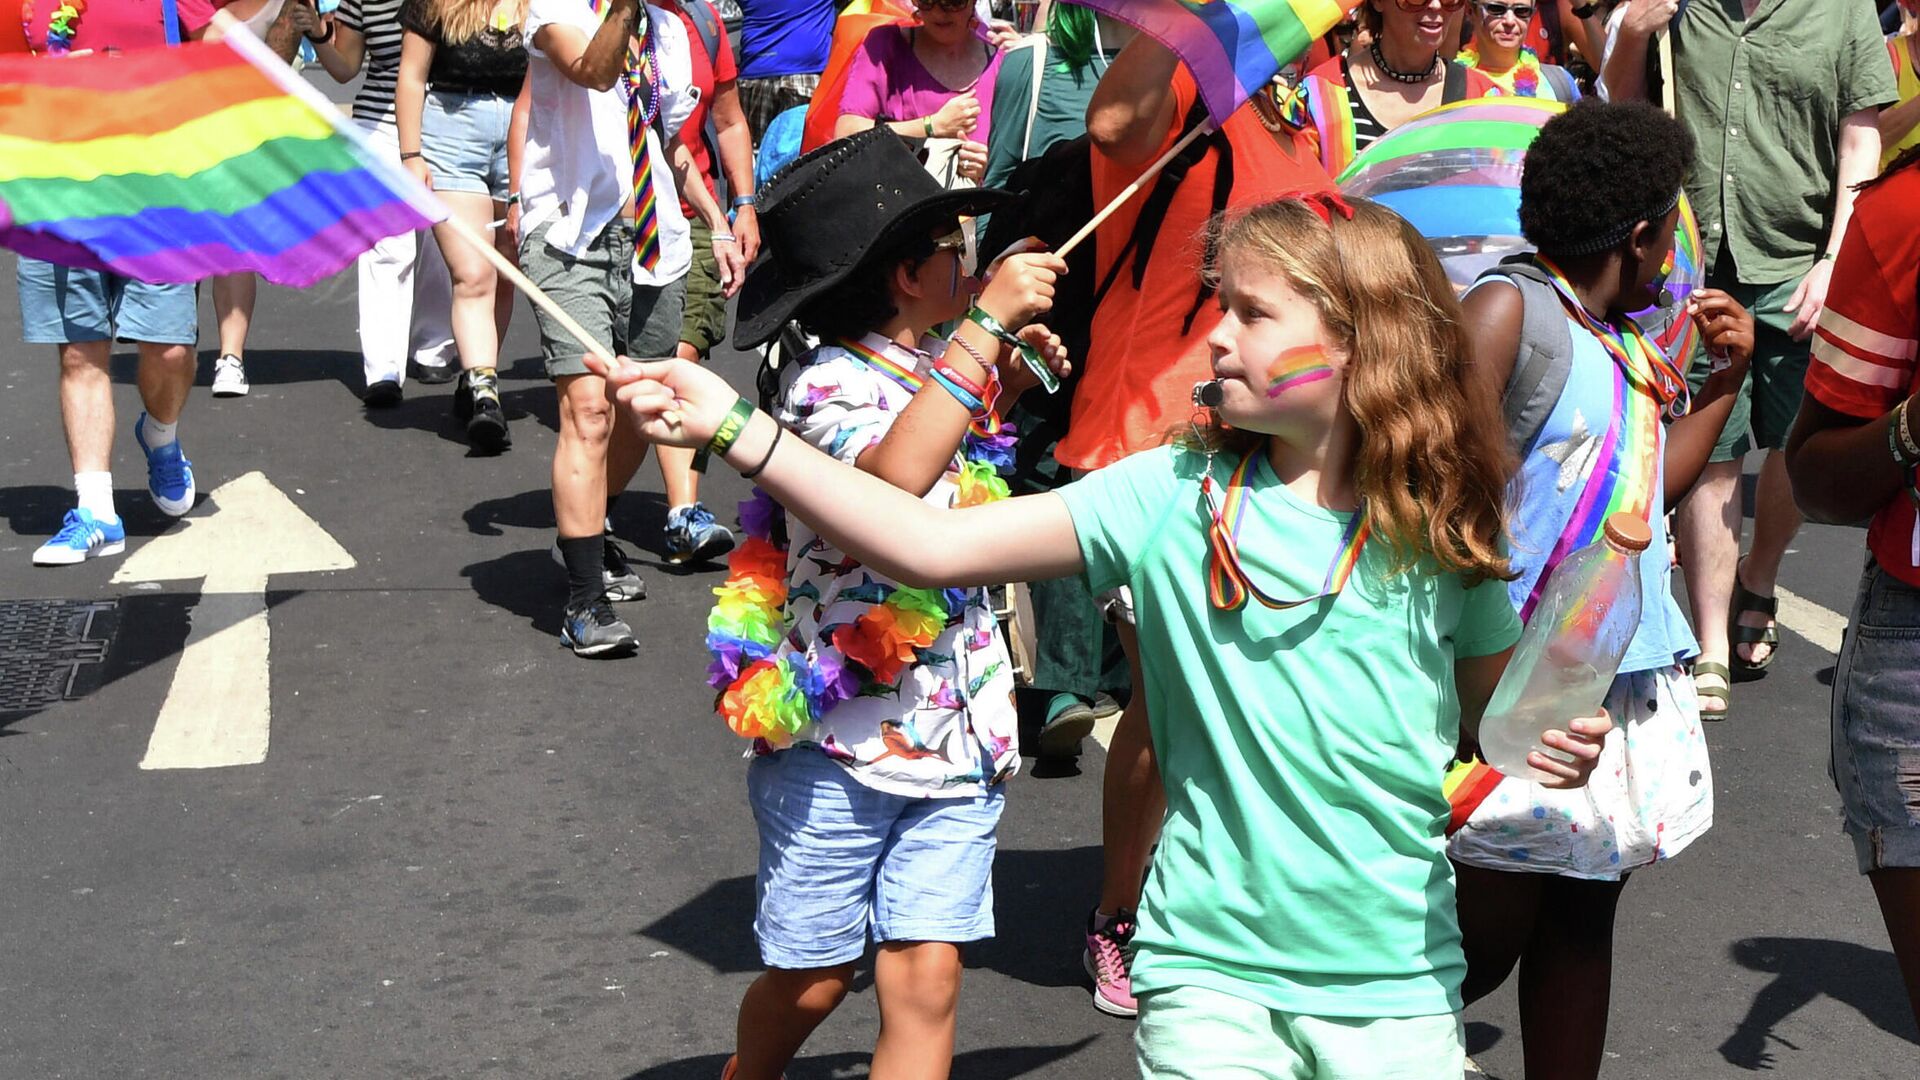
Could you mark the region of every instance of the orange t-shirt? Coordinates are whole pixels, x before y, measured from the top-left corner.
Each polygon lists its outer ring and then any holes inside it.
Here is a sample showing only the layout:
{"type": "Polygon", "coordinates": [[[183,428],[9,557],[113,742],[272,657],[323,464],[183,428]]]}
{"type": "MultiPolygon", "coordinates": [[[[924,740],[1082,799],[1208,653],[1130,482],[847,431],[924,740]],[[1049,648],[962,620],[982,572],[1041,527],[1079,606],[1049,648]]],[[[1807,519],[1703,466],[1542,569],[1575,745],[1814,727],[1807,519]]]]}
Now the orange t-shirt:
{"type": "MultiPolygon", "coordinates": [[[[1185,335],[1181,330],[1199,292],[1203,231],[1211,206],[1217,154],[1210,152],[1191,168],[1169,205],[1139,289],[1135,290],[1129,261],[1095,313],[1083,375],[1072,402],[1068,432],[1056,448],[1056,459],[1072,469],[1089,471],[1163,443],[1168,432],[1192,415],[1191,394],[1194,384],[1212,378],[1207,337],[1220,318],[1218,306],[1209,298],[1185,335]]],[[[1318,163],[1310,144],[1292,128],[1270,134],[1250,102],[1230,117],[1223,128],[1233,151],[1233,181],[1228,207],[1249,207],[1301,190],[1331,190],[1335,185],[1318,163]]],[[[1150,184],[1098,228],[1095,235],[1098,280],[1103,280],[1131,235],[1151,188],[1150,184]]],[[[1096,146],[1091,157],[1095,206],[1104,206],[1138,176],[1145,166],[1124,167],[1103,156],[1096,146]]],[[[1187,117],[1198,92],[1192,77],[1181,67],[1173,82],[1174,116],[1187,117]]],[[[1170,148],[1182,133],[1176,121],[1152,161],[1170,148]]]]}

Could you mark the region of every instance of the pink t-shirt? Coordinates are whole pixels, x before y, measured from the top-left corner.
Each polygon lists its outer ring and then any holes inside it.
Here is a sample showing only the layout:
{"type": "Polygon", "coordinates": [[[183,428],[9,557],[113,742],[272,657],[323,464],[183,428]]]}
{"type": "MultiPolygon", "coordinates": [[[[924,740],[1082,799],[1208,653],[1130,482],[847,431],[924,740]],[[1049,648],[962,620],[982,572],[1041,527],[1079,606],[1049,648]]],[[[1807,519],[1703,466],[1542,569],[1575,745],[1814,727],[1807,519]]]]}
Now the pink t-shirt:
{"type": "MultiPolygon", "coordinates": [[[[92,0],[80,16],[71,48],[75,51],[128,50],[167,44],[161,0],[92,0]]],[[[177,14],[183,41],[209,24],[216,9],[226,6],[227,0],[177,0],[177,14]]],[[[49,0],[35,4],[33,23],[29,31],[29,41],[34,51],[45,54],[47,24],[58,4],[49,0]]]]}
{"type": "MultiPolygon", "coordinates": [[[[870,33],[851,61],[840,107],[841,114],[863,116],[885,123],[928,117],[966,88],[951,88],[937,80],[915,55],[906,30],[898,27],[883,26],[870,33]]],[[[975,86],[981,109],[978,126],[969,137],[974,142],[987,143],[994,82],[1003,54],[995,51],[975,86]]],[[[979,44],[984,54],[989,47],[983,39],[979,44]]]]}

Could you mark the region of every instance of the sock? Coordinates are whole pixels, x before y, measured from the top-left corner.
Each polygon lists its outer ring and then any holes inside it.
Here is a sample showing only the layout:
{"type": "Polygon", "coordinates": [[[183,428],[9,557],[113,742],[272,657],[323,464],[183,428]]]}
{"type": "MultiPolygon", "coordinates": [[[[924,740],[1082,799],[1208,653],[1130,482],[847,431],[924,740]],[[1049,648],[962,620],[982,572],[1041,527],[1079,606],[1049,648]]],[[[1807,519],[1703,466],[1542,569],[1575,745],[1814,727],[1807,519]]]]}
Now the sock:
{"type": "Polygon", "coordinates": [[[96,520],[109,522],[119,519],[115,506],[111,472],[107,471],[75,473],[74,480],[78,507],[92,515],[96,520]]]}
{"type": "Polygon", "coordinates": [[[688,503],[670,507],[668,515],[669,518],[691,511],[698,503],[688,503]]]}
{"type": "Polygon", "coordinates": [[[567,569],[568,585],[568,609],[573,610],[590,603],[601,596],[604,590],[602,571],[604,552],[604,541],[599,535],[581,538],[559,538],[558,544],[567,569]]]}
{"type": "Polygon", "coordinates": [[[162,423],[148,413],[142,430],[147,446],[152,449],[157,449],[177,441],[177,420],[173,423],[162,423]]]}
{"type": "Polygon", "coordinates": [[[1061,692],[1054,695],[1049,702],[1045,716],[1045,723],[1050,724],[1066,711],[1075,705],[1083,703],[1083,699],[1078,695],[1066,692],[1061,692]]]}

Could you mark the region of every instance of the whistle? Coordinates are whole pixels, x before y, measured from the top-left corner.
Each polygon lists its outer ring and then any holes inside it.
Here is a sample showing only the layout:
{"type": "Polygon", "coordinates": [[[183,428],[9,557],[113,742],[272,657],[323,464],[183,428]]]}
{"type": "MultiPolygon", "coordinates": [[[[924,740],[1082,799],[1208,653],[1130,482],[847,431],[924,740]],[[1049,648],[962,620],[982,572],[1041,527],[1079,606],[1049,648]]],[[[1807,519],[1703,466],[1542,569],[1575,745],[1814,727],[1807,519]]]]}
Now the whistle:
{"type": "Polygon", "coordinates": [[[1192,401],[1195,406],[1206,408],[1216,408],[1224,401],[1224,386],[1222,380],[1215,379],[1195,384],[1192,391],[1192,401]]]}

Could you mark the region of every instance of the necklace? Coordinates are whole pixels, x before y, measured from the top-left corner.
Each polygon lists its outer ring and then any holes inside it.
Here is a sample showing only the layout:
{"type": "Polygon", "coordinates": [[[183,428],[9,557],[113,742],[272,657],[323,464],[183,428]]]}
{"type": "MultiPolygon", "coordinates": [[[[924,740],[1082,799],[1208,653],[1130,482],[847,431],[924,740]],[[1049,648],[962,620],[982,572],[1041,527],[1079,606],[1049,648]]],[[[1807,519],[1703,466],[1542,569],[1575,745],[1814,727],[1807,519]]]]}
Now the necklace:
{"type": "MultiPolygon", "coordinates": [[[[86,0],[60,0],[49,20],[45,35],[46,53],[51,56],[64,56],[68,54],[77,31],[81,17],[87,6],[86,0]]],[[[23,36],[32,52],[34,9],[32,0],[22,0],[21,13],[23,36]]]]}
{"type": "Polygon", "coordinates": [[[1477,50],[1470,46],[1458,55],[1457,61],[1465,66],[1479,70],[1511,95],[1523,97],[1538,97],[1542,71],[1537,52],[1530,47],[1523,47],[1514,65],[1503,72],[1495,72],[1485,66],[1477,50]]]}
{"type": "Polygon", "coordinates": [[[1258,588],[1238,556],[1238,535],[1247,502],[1247,481],[1260,456],[1256,449],[1246,454],[1228,479],[1224,510],[1214,499],[1210,457],[1201,485],[1209,516],[1208,533],[1210,550],[1208,584],[1212,606],[1221,611],[1240,611],[1251,597],[1269,610],[1288,610],[1339,594],[1353,573],[1370,532],[1364,503],[1352,516],[1325,575],[1320,593],[1297,600],[1277,600],[1258,588]]]}
{"type": "Polygon", "coordinates": [[[1427,67],[1418,73],[1406,73],[1393,68],[1386,59],[1377,39],[1369,45],[1370,56],[1377,68],[1390,79],[1405,84],[1420,84],[1430,81],[1436,68],[1441,66],[1437,51],[1427,67]]]}
{"type": "Polygon", "coordinates": [[[1593,334],[1631,383],[1648,391],[1673,420],[1684,417],[1690,409],[1690,392],[1684,376],[1663,351],[1649,341],[1636,323],[1629,319],[1623,331],[1596,317],[1582,303],[1565,273],[1546,257],[1536,253],[1534,259],[1548,274],[1565,309],[1581,325],[1593,334]]]}

